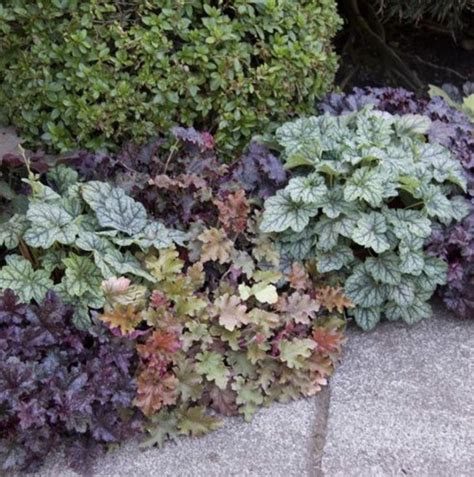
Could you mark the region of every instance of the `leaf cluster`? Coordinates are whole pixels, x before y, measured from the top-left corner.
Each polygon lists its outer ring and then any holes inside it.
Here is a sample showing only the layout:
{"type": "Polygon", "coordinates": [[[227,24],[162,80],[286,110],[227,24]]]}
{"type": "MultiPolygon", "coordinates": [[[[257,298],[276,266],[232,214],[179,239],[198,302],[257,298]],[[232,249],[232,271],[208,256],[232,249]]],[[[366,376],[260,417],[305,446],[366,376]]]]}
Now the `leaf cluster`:
{"type": "MultiPolygon", "coordinates": [[[[474,271],[471,265],[474,247],[474,230],[472,223],[474,188],[474,125],[465,114],[450,106],[446,101],[446,95],[441,96],[434,91],[430,100],[417,98],[414,93],[398,88],[355,88],[351,94],[331,94],[321,104],[321,109],[335,115],[345,114],[358,110],[367,104],[373,104],[376,109],[397,114],[421,114],[429,118],[431,122],[428,132],[428,140],[434,144],[440,144],[449,149],[462,165],[467,182],[466,198],[471,202],[469,217],[459,224],[437,227],[429,240],[428,249],[430,253],[445,260],[448,264],[447,285],[437,288],[447,306],[461,317],[474,317],[474,300],[472,296],[472,284],[474,277],[474,271]]],[[[461,92],[452,87],[444,86],[454,100],[460,102],[461,92]]],[[[463,88],[464,95],[468,96],[470,91],[468,83],[463,88]]]]}
{"type": "Polygon", "coordinates": [[[461,220],[468,212],[468,205],[462,197],[453,195],[466,187],[462,167],[444,147],[424,142],[424,137],[430,125],[429,119],[420,115],[395,116],[367,107],[358,112],[336,117],[327,115],[300,119],[283,125],[277,132],[277,139],[283,148],[288,168],[296,168],[297,172],[285,188],[265,201],[261,231],[278,233],[283,252],[296,259],[315,258],[319,273],[341,271],[348,274],[344,291],[356,306],[353,312],[356,322],[364,329],[373,328],[383,315],[390,320],[402,319],[410,324],[431,314],[428,301],[438,284],[445,283],[446,265],[442,260],[427,256],[422,247],[430,236],[433,222],[448,224],[453,220],[461,220]]]}
{"type": "Polygon", "coordinates": [[[291,115],[310,111],[315,101],[330,88],[336,68],[336,56],[331,47],[331,40],[340,25],[335,0],[307,0],[296,2],[231,2],[168,0],[143,2],[101,1],[96,0],[34,3],[27,0],[6,0],[0,8],[0,93],[1,115],[21,130],[22,136],[34,145],[39,138],[52,149],[62,151],[83,147],[95,150],[120,144],[131,139],[142,141],[178,123],[198,125],[215,133],[218,144],[230,154],[243,147],[254,133],[272,129],[276,123],[291,115]]]}
{"type": "Polygon", "coordinates": [[[0,244],[13,252],[5,257],[5,264],[0,271],[0,289],[12,288],[24,302],[42,300],[48,290],[53,289],[67,302],[74,305],[75,315],[74,320],[78,327],[85,328],[90,324],[89,309],[102,309],[105,298],[100,286],[104,279],[123,274],[139,277],[143,279],[151,279],[136,257],[137,250],[145,252],[151,248],[167,247],[183,238],[182,234],[170,231],[160,222],[149,218],[143,205],[129,197],[122,189],[100,181],[79,182],[77,172],[63,165],[59,165],[48,172],[46,177],[51,186],[45,185],[33,172],[25,181],[30,190],[25,212],[13,215],[9,220],[0,224],[0,244]]]}
{"type": "Polygon", "coordinates": [[[49,291],[38,305],[21,303],[11,290],[5,290],[0,296],[0,455],[1,469],[6,472],[20,470],[35,471],[48,454],[61,446],[65,447],[68,460],[73,467],[83,473],[89,473],[93,459],[110,445],[119,443],[138,432],[141,417],[131,407],[137,388],[132,375],[136,366],[136,356],[132,346],[127,340],[115,337],[103,326],[95,326],[91,333],[77,331],[73,323],[73,309],[63,303],[55,293],[49,291]]]}
{"type": "Polygon", "coordinates": [[[247,226],[245,237],[233,242],[222,229],[206,228],[193,230],[186,256],[173,247],[148,254],[143,260],[148,272],[156,278],[144,300],[136,296],[131,283],[121,283],[112,278],[106,286],[116,292],[108,293],[106,308],[100,318],[118,333],[136,339],[139,358],[136,405],[150,418],[148,444],[161,444],[167,439],[182,435],[199,435],[220,426],[218,416],[207,413],[205,408],[210,408],[218,414],[231,415],[241,413],[248,421],[260,406],[275,400],[282,401],[315,394],[331,374],[341,350],[344,321],[341,314],[351,303],[339,290],[328,286],[318,288],[302,265],[296,264],[285,274],[275,270],[275,264],[279,262],[278,254],[270,242],[262,243],[261,238],[250,233],[257,228],[252,218],[247,226]]]}

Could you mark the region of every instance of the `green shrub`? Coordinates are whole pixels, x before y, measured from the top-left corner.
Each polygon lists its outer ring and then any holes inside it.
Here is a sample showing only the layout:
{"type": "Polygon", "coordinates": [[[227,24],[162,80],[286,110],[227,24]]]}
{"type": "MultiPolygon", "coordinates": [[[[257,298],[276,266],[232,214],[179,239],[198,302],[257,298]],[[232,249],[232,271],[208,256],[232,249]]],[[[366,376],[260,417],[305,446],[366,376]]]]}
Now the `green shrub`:
{"type": "Polygon", "coordinates": [[[437,285],[445,283],[447,266],[441,259],[428,256],[422,247],[432,233],[432,224],[437,221],[445,223],[462,218],[469,210],[463,197],[452,195],[466,186],[462,167],[443,146],[426,143],[424,138],[431,121],[425,116],[414,115],[394,116],[367,108],[354,114],[339,117],[325,116],[302,119],[283,125],[277,132],[277,139],[284,149],[288,167],[298,171],[285,188],[266,201],[261,228],[264,232],[278,232],[283,251],[293,259],[313,258],[320,273],[339,271],[347,276],[345,292],[357,307],[352,312],[357,323],[366,330],[374,327],[383,315],[390,320],[402,319],[410,324],[432,314],[428,302],[437,285]]]}
{"type": "Polygon", "coordinates": [[[52,149],[65,150],[81,146],[91,148],[108,147],[132,138],[137,141],[177,123],[208,129],[214,133],[218,144],[228,150],[242,145],[253,133],[271,129],[272,125],[289,116],[310,111],[315,100],[330,88],[336,68],[336,57],[329,43],[340,24],[334,0],[257,0],[245,1],[151,0],[147,1],[67,0],[44,1],[6,0],[0,7],[0,104],[3,108],[2,116],[20,129],[21,133],[31,144],[41,136],[52,149]]]}

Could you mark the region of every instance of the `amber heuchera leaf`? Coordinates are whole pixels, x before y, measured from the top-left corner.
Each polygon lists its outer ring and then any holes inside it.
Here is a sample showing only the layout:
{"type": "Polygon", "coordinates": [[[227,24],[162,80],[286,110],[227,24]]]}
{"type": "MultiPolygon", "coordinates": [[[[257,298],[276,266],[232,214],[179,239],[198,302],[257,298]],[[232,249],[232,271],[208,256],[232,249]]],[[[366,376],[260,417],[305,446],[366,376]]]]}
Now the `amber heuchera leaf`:
{"type": "Polygon", "coordinates": [[[316,295],[322,306],[326,308],[331,312],[335,309],[341,313],[347,308],[351,308],[355,306],[350,299],[345,296],[342,287],[337,287],[325,286],[320,288],[316,290],[316,295]]]}
{"type": "Polygon", "coordinates": [[[204,263],[208,261],[216,261],[222,264],[229,262],[231,258],[231,254],[234,248],[232,241],[228,239],[224,231],[214,228],[206,230],[197,237],[202,243],[202,248],[201,261],[204,263]]]}
{"type": "Polygon", "coordinates": [[[296,290],[306,290],[311,287],[311,281],[309,276],[303,264],[296,262],[295,261],[292,265],[291,271],[288,276],[288,279],[292,288],[296,290]]]}
{"type": "Polygon", "coordinates": [[[100,315],[100,319],[106,323],[112,328],[119,328],[123,334],[127,334],[133,331],[138,324],[142,321],[141,315],[137,313],[132,305],[127,306],[118,306],[111,310],[104,313],[105,314],[100,315]]]}
{"type": "Polygon", "coordinates": [[[248,216],[250,211],[250,207],[244,190],[241,189],[233,193],[231,192],[225,192],[221,199],[216,199],[214,202],[219,211],[219,220],[227,232],[241,233],[246,229],[248,216]]]}
{"type": "Polygon", "coordinates": [[[213,309],[213,313],[218,317],[220,324],[230,331],[232,331],[236,328],[249,323],[249,317],[246,312],[246,306],[242,304],[240,298],[237,296],[231,296],[228,294],[224,294],[215,300],[213,309]]]}

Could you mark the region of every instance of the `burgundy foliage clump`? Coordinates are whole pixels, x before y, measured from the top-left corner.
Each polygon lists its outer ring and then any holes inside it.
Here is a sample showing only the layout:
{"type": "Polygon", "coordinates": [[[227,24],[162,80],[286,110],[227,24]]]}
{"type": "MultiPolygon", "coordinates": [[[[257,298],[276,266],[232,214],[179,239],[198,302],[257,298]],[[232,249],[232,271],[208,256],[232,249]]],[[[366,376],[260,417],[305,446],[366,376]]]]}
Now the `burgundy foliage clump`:
{"type": "Polygon", "coordinates": [[[135,369],[136,355],[126,340],[112,336],[104,326],[98,326],[87,332],[78,331],[72,323],[72,308],[64,304],[53,291],[48,292],[43,302],[37,305],[19,303],[12,290],[6,290],[0,296],[0,467],[3,471],[22,470],[33,471],[43,462],[45,457],[59,446],[64,446],[69,463],[74,468],[84,474],[89,474],[94,458],[104,451],[107,445],[120,442],[139,431],[140,419],[131,408],[136,392],[136,383],[132,377],[135,369]]]}

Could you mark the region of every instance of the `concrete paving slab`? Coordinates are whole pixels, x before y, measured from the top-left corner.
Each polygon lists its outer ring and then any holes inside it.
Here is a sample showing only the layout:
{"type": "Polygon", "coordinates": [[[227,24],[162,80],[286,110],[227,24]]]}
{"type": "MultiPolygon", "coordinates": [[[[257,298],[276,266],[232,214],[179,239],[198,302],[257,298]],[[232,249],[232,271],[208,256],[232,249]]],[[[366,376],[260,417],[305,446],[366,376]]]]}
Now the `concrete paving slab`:
{"type": "Polygon", "coordinates": [[[474,320],[464,321],[451,318],[444,309],[437,307],[435,317],[411,327],[396,323],[384,323],[371,333],[351,332],[342,362],[330,384],[331,394],[327,432],[322,465],[325,477],[356,477],[412,476],[421,477],[474,477],[474,320]]]}
{"type": "MultiPolygon", "coordinates": [[[[237,418],[227,419],[224,428],[200,438],[189,438],[181,439],[176,443],[169,443],[162,449],[154,448],[142,451],[135,442],[126,445],[117,451],[104,456],[97,464],[96,477],[227,477],[232,476],[273,477],[278,476],[293,477],[319,477],[315,464],[315,458],[318,439],[325,429],[325,413],[327,409],[327,400],[324,394],[311,399],[296,401],[285,405],[275,404],[258,412],[251,424],[237,418]]],[[[59,455],[47,463],[37,477],[77,477],[75,473],[66,469],[64,462],[59,455]]]]}

